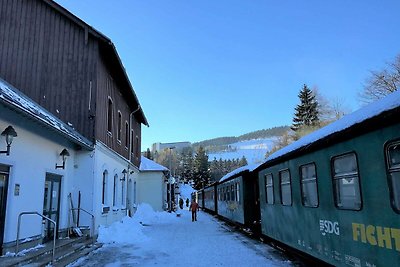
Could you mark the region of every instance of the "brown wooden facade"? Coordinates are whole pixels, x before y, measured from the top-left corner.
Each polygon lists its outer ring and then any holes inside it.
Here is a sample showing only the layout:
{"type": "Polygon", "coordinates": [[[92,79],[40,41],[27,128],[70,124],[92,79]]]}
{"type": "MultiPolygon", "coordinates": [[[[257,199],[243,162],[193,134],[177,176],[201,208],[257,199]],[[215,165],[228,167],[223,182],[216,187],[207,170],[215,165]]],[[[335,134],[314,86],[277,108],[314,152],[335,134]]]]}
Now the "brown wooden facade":
{"type": "Polygon", "coordinates": [[[115,151],[133,162],[138,166],[140,158],[141,124],[148,124],[113,44],[109,39],[51,0],[0,0],[0,77],[19,89],[29,97],[65,122],[70,123],[79,132],[92,141],[99,140],[115,151]],[[112,126],[109,132],[108,117],[109,98],[112,102],[112,126]],[[122,119],[122,127],[117,126],[122,119]],[[126,131],[126,122],[130,130],[126,131]],[[125,137],[129,133],[129,140],[125,137]],[[126,141],[130,142],[127,147],[126,141]]]}

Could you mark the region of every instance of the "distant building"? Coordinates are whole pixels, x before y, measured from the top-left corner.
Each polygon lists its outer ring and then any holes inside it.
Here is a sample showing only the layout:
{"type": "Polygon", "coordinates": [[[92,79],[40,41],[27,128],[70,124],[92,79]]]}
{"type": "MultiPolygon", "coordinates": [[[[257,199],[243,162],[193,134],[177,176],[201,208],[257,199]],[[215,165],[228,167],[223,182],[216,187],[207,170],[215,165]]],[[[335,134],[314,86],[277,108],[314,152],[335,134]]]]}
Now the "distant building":
{"type": "Polygon", "coordinates": [[[151,152],[153,153],[156,151],[160,152],[161,151],[168,148],[173,148],[177,151],[180,151],[185,148],[190,147],[191,147],[191,143],[189,142],[174,142],[170,143],[155,143],[152,145],[152,149],[151,152]]]}

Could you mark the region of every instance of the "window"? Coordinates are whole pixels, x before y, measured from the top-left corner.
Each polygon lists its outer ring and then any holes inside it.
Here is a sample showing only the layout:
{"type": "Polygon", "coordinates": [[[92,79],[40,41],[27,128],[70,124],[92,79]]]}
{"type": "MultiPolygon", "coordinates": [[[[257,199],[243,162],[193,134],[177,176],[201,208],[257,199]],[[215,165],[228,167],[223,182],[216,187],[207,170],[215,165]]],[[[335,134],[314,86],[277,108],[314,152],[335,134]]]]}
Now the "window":
{"type": "Polygon", "coordinates": [[[231,199],[230,189],[229,184],[226,188],[227,196],[227,201],[230,201],[231,199]]]}
{"type": "Polygon", "coordinates": [[[139,139],[137,135],[136,134],[135,141],[135,142],[136,149],[135,154],[137,158],[140,154],[139,147],[139,139]]]}
{"type": "Polygon", "coordinates": [[[122,115],[120,111],[118,111],[118,123],[117,136],[117,140],[121,141],[122,127],[122,115]]]}
{"type": "Polygon", "coordinates": [[[231,187],[231,200],[234,201],[235,201],[235,195],[234,184],[232,184],[231,187]]]}
{"type": "Polygon", "coordinates": [[[134,153],[134,144],[133,139],[134,141],[133,137],[134,139],[134,132],[135,131],[131,130],[131,148],[130,153],[134,153]]]}
{"type": "Polygon", "coordinates": [[[280,171],[279,173],[281,188],[281,203],[284,205],[292,205],[292,200],[291,183],[291,179],[289,170],[283,170],[285,171],[280,171]]]}
{"type": "Polygon", "coordinates": [[[117,200],[117,183],[118,177],[116,174],[114,177],[113,193],[113,206],[116,206],[117,202],[116,204],[117,200]]]}
{"type": "Polygon", "coordinates": [[[400,213],[400,142],[396,142],[389,145],[386,152],[389,178],[389,185],[391,197],[391,203],[393,208],[396,212],[400,213]]]}
{"type": "Polygon", "coordinates": [[[270,173],[265,175],[265,184],[266,202],[268,204],[274,204],[274,198],[273,181],[273,175],[270,173]]]}
{"type": "Polygon", "coordinates": [[[125,204],[125,180],[122,180],[121,187],[121,203],[123,207],[125,204]]]}
{"type": "Polygon", "coordinates": [[[317,176],[316,175],[316,167],[314,163],[304,165],[300,167],[301,191],[302,204],[307,207],[318,207],[319,204],[318,201],[317,176]]]}
{"type": "Polygon", "coordinates": [[[334,191],[335,203],[336,207],[341,209],[356,210],[360,210],[362,205],[360,187],[358,169],[356,154],[354,153],[348,154],[336,157],[332,160],[334,191]]]}
{"type": "Polygon", "coordinates": [[[112,110],[113,108],[113,104],[111,98],[108,98],[108,102],[107,115],[107,129],[109,133],[112,133],[112,120],[113,114],[112,110]]]}
{"type": "Polygon", "coordinates": [[[240,191],[239,188],[240,190],[239,183],[239,182],[237,182],[236,185],[236,201],[240,203],[240,191]]]}
{"type": "Polygon", "coordinates": [[[107,201],[107,181],[108,173],[106,169],[103,173],[102,186],[102,204],[105,205],[107,201]]]}
{"type": "Polygon", "coordinates": [[[125,146],[127,150],[129,146],[129,125],[127,121],[125,123],[125,146]]]}

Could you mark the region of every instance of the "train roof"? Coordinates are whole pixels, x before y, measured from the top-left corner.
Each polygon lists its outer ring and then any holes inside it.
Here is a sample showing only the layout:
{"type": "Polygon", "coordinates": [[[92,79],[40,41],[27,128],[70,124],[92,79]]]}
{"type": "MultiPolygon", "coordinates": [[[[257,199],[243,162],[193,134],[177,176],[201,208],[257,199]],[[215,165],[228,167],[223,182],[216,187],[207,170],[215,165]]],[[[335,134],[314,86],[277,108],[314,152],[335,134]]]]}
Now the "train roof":
{"type": "Polygon", "coordinates": [[[251,164],[249,165],[243,166],[236,169],[223,176],[219,181],[220,183],[229,179],[230,178],[238,175],[245,172],[250,172],[256,169],[260,164],[251,164]]]}
{"type": "Polygon", "coordinates": [[[384,98],[370,104],[316,131],[281,149],[270,155],[260,167],[286,159],[295,155],[323,147],[356,135],[362,134],[380,127],[398,122],[395,115],[400,113],[400,90],[392,93],[384,98]]]}

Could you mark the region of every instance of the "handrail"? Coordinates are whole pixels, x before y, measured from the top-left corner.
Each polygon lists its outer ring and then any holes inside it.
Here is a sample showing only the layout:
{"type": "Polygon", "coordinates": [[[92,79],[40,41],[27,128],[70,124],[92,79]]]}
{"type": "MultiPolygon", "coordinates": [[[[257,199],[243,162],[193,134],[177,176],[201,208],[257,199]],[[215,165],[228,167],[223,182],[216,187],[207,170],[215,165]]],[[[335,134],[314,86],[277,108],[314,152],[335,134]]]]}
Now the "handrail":
{"type": "Polygon", "coordinates": [[[16,257],[19,249],[19,239],[20,227],[20,223],[22,215],[37,215],[49,221],[54,224],[53,243],[52,262],[53,263],[54,263],[55,257],[55,249],[56,235],[57,223],[53,220],[48,217],[44,216],[44,215],[37,212],[23,212],[19,214],[18,219],[17,237],[16,242],[16,246],[15,255],[16,257]]]}
{"type": "MultiPolygon", "coordinates": [[[[74,211],[75,210],[82,211],[91,216],[92,218],[91,236],[92,238],[92,244],[94,244],[94,236],[95,220],[95,216],[93,214],[82,208],[71,208],[69,213],[68,216],[68,226],[70,229],[70,213],[74,211]]],[[[68,230],[68,238],[69,236],[69,228],[68,230]]]]}

